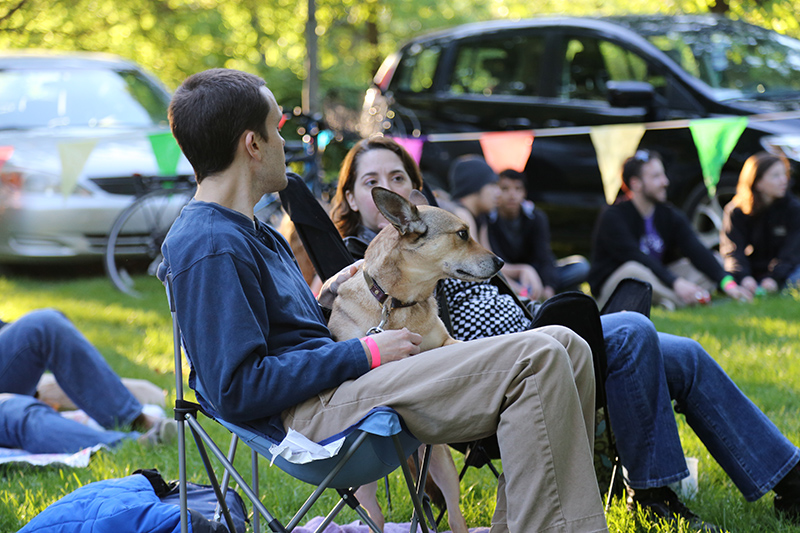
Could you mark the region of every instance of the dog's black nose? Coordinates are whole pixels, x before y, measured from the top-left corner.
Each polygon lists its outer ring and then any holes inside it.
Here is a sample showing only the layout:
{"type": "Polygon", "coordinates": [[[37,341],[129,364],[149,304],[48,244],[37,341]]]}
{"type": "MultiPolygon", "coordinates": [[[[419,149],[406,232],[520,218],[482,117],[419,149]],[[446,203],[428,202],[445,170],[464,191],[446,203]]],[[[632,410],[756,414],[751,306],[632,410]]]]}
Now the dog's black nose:
{"type": "Polygon", "coordinates": [[[493,259],[494,264],[497,271],[498,271],[503,267],[504,263],[502,259],[495,255],[493,259]]]}

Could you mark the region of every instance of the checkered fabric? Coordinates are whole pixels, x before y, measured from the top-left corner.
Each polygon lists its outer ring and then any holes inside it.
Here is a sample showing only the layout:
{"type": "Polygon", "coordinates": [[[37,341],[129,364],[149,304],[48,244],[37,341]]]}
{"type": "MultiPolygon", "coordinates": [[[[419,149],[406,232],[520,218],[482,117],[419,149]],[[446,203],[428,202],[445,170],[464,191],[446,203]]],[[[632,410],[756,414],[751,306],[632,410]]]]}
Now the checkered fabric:
{"type": "Polygon", "coordinates": [[[523,331],[530,329],[531,323],[522,310],[516,304],[511,296],[499,294],[498,287],[488,282],[469,282],[453,279],[448,279],[443,282],[443,289],[449,308],[454,338],[464,341],[523,331]]]}

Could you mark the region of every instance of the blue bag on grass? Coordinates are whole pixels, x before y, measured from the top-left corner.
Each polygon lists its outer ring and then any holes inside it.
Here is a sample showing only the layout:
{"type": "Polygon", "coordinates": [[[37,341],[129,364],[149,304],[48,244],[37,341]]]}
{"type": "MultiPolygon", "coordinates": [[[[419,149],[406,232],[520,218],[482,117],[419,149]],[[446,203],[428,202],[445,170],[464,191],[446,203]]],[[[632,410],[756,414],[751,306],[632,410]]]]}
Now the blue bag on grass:
{"type": "MultiPolygon", "coordinates": [[[[79,488],[50,505],[17,533],[87,533],[91,532],[136,533],[180,533],[180,514],[178,488],[176,483],[167,484],[156,470],[139,470],[131,476],[94,482],[79,488]]],[[[188,483],[189,533],[229,533],[223,519],[222,523],[212,521],[216,500],[213,490],[210,486],[188,483]]],[[[244,533],[247,514],[241,496],[229,487],[226,498],[237,533],[244,533]]]]}

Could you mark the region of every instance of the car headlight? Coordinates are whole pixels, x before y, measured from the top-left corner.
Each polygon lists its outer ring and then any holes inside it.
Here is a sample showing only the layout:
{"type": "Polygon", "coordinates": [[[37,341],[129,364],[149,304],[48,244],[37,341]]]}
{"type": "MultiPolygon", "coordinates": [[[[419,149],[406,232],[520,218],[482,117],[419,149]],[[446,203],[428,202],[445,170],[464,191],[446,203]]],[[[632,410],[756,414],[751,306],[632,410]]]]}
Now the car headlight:
{"type": "Polygon", "coordinates": [[[763,148],[768,151],[774,153],[781,153],[790,159],[800,162],[800,135],[776,135],[762,137],[760,141],[763,148]]]}
{"type": "MultiPolygon", "coordinates": [[[[62,187],[62,179],[60,175],[35,170],[23,169],[7,165],[0,172],[0,183],[8,190],[18,191],[23,193],[52,194],[63,194],[62,187]]],[[[89,191],[77,184],[71,192],[70,190],[70,195],[85,196],[90,195],[89,191]]]]}

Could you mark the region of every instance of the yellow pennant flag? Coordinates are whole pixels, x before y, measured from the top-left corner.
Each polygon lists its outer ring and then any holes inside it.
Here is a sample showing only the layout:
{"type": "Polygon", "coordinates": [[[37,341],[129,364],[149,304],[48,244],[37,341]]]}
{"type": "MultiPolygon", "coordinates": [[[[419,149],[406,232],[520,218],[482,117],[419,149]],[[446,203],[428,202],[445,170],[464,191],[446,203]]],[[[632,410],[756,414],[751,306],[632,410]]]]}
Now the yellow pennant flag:
{"type": "Polygon", "coordinates": [[[97,139],[84,139],[80,141],[71,141],[59,142],[58,146],[61,162],[61,191],[65,199],[74,192],[79,177],[82,172],[87,160],[97,143],[97,139]]]}
{"type": "Polygon", "coordinates": [[[639,144],[645,131],[645,126],[641,124],[621,124],[619,125],[596,126],[590,128],[590,137],[593,143],[596,153],[598,165],[601,175],[606,200],[609,205],[613,204],[621,187],[621,172],[623,161],[633,155],[639,144]]]}

